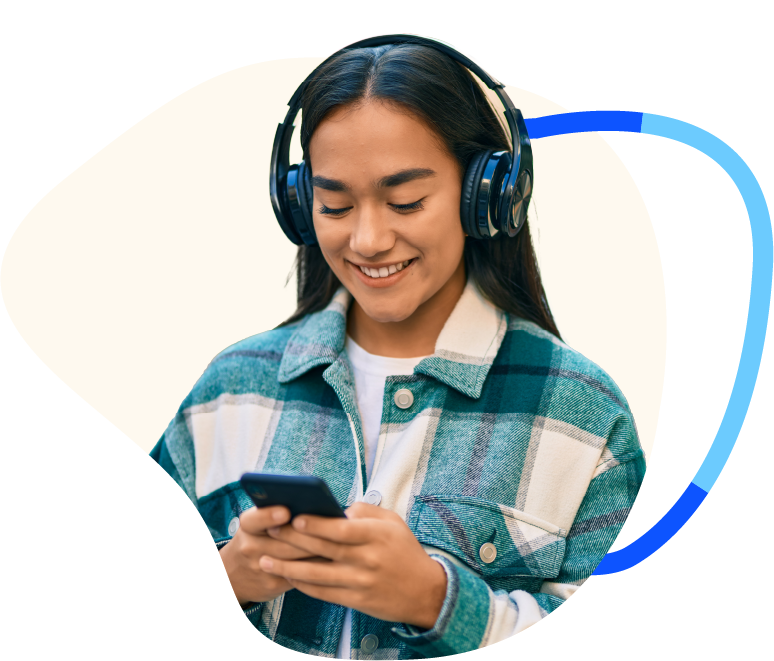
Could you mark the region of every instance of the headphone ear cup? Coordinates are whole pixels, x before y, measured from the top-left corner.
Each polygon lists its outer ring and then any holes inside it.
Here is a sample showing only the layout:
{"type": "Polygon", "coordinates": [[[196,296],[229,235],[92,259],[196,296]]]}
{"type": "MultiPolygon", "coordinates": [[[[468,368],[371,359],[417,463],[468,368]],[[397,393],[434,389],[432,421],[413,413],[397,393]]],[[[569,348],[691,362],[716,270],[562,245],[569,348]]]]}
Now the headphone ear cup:
{"type": "Polygon", "coordinates": [[[460,215],[464,232],[474,239],[488,238],[488,234],[484,237],[479,229],[478,220],[478,212],[479,192],[484,170],[494,150],[488,150],[476,153],[468,165],[462,184],[460,215]]]}
{"type": "Polygon", "coordinates": [[[296,189],[300,214],[299,222],[297,228],[303,240],[306,245],[315,245],[317,242],[312,217],[313,192],[308,169],[303,160],[298,165],[298,170],[296,182],[296,189]]]}
{"type": "Polygon", "coordinates": [[[528,207],[530,202],[532,190],[531,177],[531,172],[524,170],[520,175],[515,185],[511,188],[510,195],[502,201],[503,212],[502,231],[507,232],[509,236],[513,237],[517,235],[526,221],[528,207]]]}
{"type": "Polygon", "coordinates": [[[298,231],[293,213],[295,194],[295,185],[294,187],[295,175],[294,167],[290,168],[288,174],[279,180],[273,175],[271,179],[272,203],[276,217],[282,230],[289,240],[296,245],[302,245],[304,242],[298,231]]]}
{"type": "Polygon", "coordinates": [[[310,169],[304,166],[304,175],[302,180],[302,184],[304,189],[305,203],[305,208],[310,229],[312,234],[316,236],[313,223],[313,198],[314,200],[313,187],[311,181],[310,169]]]}
{"type": "Polygon", "coordinates": [[[282,230],[289,240],[296,245],[301,245],[304,243],[295,226],[292,213],[286,211],[290,206],[288,191],[286,186],[279,187],[278,196],[282,201],[282,206],[278,205],[275,209],[275,214],[282,230]]]}

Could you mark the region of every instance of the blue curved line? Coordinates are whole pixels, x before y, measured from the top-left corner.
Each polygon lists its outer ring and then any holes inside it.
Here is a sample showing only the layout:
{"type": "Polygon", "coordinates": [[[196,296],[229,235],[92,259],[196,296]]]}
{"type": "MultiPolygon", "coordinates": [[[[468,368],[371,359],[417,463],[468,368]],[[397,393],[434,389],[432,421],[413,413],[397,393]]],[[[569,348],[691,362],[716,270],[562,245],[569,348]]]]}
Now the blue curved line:
{"type": "Polygon", "coordinates": [[[726,144],[711,134],[693,125],[663,116],[644,114],[641,132],[672,139],[693,147],[710,157],[724,169],[734,182],[742,196],[749,215],[752,234],[753,257],[750,299],[746,329],[740,361],[732,392],[722,422],[711,447],[693,481],[697,486],[709,492],[723,468],[735,443],[748,409],[759,370],[767,326],[772,288],[773,250],[771,221],[763,193],[755,177],[744,161],[726,144]]]}
{"type": "Polygon", "coordinates": [[[531,139],[587,131],[619,131],[638,132],[669,138],[697,149],[717,162],[731,177],[742,196],[748,212],[752,232],[753,262],[751,289],[746,330],[738,369],[731,395],[715,439],[692,482],[671,509],[648,531],[623,549],[606,555],[593,574],[599,575],[619,572],[632,567],[651,555],[672,538],[694,513],[714,484],[726,463],[736,441],[748,409],[759,371],[768,320],[772,288],[772,273],[774,269],[774,246],[769,212],[760,186],[746,163],[726,144],[711,134],[691,124],[663,116],[619,111],[593,111],[549,116],[525,120],[531,139]]]}
{"type": "Polygon", "coordinates": [[[666,514],[649,530],[630,545],[619,551],[607,554],[592,574],[601,575],[620,572],[633,566],[646,558],[656,551],[677,532],[698,508],[708,493],[694,484],[690,482],[688,487],[666,514]]]}
{"type": "Polygon", "coordinates": [[[581,112],[565,113],[534,118],[525,120],[528,134],[532,140],[552,136],[573,133],[600,131],[641,132],[643,113],[623,111],[585,111],[581,112]]]}

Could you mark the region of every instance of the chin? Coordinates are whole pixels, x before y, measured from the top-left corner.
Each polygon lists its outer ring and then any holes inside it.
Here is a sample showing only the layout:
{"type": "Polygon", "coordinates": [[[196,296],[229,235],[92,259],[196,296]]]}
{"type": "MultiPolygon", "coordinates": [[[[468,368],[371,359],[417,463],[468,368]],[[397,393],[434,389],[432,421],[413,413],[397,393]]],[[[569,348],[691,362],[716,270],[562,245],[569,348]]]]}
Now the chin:
{"type": "Polygon", "coordinates": [[[392,323],[404,321],[412,315],[416,310],[416,306],[407,305],[406,303],[399,303],[391,305],[387,305],[371,304],[367,301],[358,301],[364,312],[372,319],[380,323],[392,323]]]}

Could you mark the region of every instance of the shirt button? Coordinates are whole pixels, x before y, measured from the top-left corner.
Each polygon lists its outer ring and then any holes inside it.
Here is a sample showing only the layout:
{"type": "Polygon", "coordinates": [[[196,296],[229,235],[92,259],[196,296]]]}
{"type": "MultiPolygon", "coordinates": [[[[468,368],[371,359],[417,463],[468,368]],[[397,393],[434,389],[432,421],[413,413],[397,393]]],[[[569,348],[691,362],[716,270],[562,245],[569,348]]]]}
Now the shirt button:
{"type": "Polygon", "coordinates": [[[490,543],[484,543],[480,548],[479,553],[479,557],[483,562],[488,564],[492,562],[496,559],[497,554],[497,550],[494,544],[490,543]]]}
{"type": "Polygon", "coordinates": [[[374,505],[379,505],[381,500],[382,496],[380,492],[376,490],[371,490],[367,492],[364,499],[366,503],[374,505]]]}
{"type": "Polygon", "coordinates": [[[229,523],[228,528],[228,533],[233,537],[239,527],[239,517],[233,517],[229,523]]]}
{"type": "Polygon", "coordinates": [[[409,389],[399,389],[399,390],[395,392],[394,399],[395,404],[401,409],[405,409],[409,408],[413,404],[414,398],[412,393],[409,389]]]}
{"type": "Polygon", "coordinates": [[[371,654],[377,650],[379,644],[379,640],[377,636],[373,634],[368,634],[361,640],[361,650],[367,654],[371,654]]]}

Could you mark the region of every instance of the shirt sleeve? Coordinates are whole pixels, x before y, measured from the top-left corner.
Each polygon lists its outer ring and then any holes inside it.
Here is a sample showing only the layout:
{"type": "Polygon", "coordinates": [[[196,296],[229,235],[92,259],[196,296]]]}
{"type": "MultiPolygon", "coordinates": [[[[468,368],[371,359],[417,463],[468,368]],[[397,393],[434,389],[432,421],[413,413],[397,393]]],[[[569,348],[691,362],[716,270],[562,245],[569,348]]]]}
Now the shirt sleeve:
{"type": "Polygon", "coordinates": [[[505,639],[537,622],[562,604],[592,573],[612,545],[628,514],[644,477],[645,465],[642,452],[638,451],[625,460],[609,459],[597,472],[591,481],[566,540],[566,552],[557,579],[543,582],[540,592],[492,590],[482,578],[438,555],[430,555],[443,566],[447,576],[447,592],[438,618],[432,629],[425,630],[406,624],[393,628],[392,632],[424,657],[452,655],[480,648],[505,639]]]}

